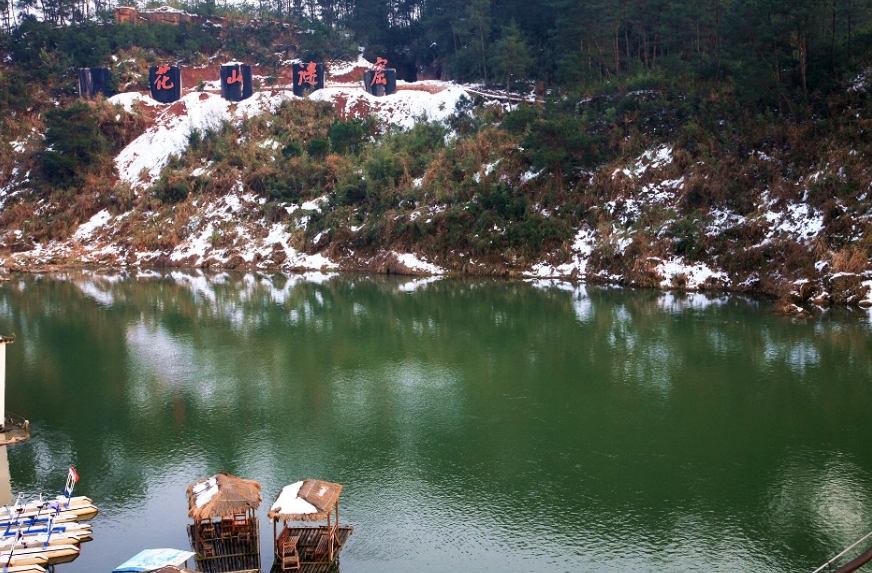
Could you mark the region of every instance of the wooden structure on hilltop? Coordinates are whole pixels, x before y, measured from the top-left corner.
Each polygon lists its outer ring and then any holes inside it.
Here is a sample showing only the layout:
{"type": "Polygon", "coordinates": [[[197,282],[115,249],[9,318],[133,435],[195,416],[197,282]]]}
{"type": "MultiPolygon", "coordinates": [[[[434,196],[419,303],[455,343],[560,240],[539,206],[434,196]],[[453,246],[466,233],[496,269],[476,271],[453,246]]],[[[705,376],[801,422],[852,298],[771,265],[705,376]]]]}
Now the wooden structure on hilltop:
{"type": "Polygon", "coordinates": [[[272,571],[297,570],[306,573],[325,573],[332,570],[338,562],[339,552],[353,531],[353,527],[339,525],[339,499],[342,489],[340,484],[311,479],[307,479],[287,486],[282,490],[268,513],[268,517],[273,523],[275,562],[272,571]],[[326,521],[326,525],[309,525],[294,524],[290,522],[317,522],[326,521]],[[279,521],[284,524],[281,532],[276,531],[279,521]]]}
{"type": "Polygon", "coordinates": [[[245,571],[260,571],[259,529],[256,513],[261,501],[261,486],[257,481],[242,479],[223,472],[209,478],[195,482],[188,487],[189,515],[195,522],[187,527],[192,550],[196,553],[195,560],[197,569],[204,573],[225,573],[245,571]]]}
{"type": "Polygon", "coordinates": [[[183,22],[209,24],[222,27],[225,22],[224,18],[218,17],[207,17],[197,14],[193,14],[167,6],[151,9],[141,10],[131,7],[120,6],[113,9],[116,24],[127,23],[135,25],[142,23],[163,23],[173,25],[179,25],[183,22]]]}

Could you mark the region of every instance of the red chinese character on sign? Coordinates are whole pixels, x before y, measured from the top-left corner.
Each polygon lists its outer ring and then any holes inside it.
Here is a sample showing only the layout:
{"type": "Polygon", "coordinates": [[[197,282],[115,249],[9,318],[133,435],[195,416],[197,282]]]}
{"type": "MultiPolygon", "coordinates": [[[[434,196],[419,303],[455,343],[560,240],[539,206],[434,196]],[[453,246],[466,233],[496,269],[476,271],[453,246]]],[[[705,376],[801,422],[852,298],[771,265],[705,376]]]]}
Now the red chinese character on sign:
{"type": "Polygon", "coordinates": [[[156,72],[155,82],[155,88],[158,90],[172,89],[174,86],[174,84],[170,83],[170,79],[168,75],[166,75],[170,70],[170,66],[165,64],[166,65],[159,66],[156,72]]]}
{"type": "Polygon", "coordinates": [[[317,82],[316,83],[317,68],[315,62],[310,62],[305,70],[301,70],[298,72],[299,80],[299,84],[307,83],[312,86],[315,86],[317,82]]]}
{"type": "Polygon", "coordinates": [[[231,73],[230,77],[227,78],[226,82],[228,85],[241,82],[243,78],[237,69],[233,69],[231,73]]]}
{"type": "Polygon", "coordinates": [[[386,78],[384,74],[384,70],[388,62],[385,58],[377,57],[377,61],[372,68],[375,72],[371,85],[380,84],[387,84],[386,78]]]}

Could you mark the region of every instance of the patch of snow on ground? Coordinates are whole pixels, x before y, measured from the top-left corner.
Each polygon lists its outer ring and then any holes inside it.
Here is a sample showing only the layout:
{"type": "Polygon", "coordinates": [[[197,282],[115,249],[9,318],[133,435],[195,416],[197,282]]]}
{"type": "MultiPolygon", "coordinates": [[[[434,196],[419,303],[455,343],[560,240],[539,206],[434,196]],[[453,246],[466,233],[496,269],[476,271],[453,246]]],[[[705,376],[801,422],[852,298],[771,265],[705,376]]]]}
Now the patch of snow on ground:
{"type": "Polygon", "coordinates": [[[809,205],[800,203],[788,205],[782,212],[768,211],[764,214],[764,218],[770,223],[770,229],[766,237],[770,239],[777,235],[786,235],[798,241],[808,241],[818,236],[824,228],[823,213],[809,205]]]}
{"type": "Polygon", "coordinates": [[[521,183],[525,183],[537,177],[541,174],[541,170],[536,172],[529,170],[520,176],[519,180],[521,183]]]}
{"type": "Polygon", "coordinates": [[[359,55],[357,61],[340,61],[328,62],[327,68],[327,74],[331,77],[344,75],[353,71],[357,68],[369,68],[373,65],[361,55],[359,55]]]}
{"type": "Polygon", "coordinates": [[[869,70],[865,70],[859,74],[852,80],[851,84],[848,89],[848,91],[853,91],[858,93],[867,91],[868,85],[868,78],[869,70]]]}
{"type": "Polygon", "coordinates": [[[153,126],[133,141],[118,154],[115,161],[121,179],[135,187],[151,184],[157,177],[172,155],[181,154],[187,147],[190,133],[194,130],[207,131],[219,128],[222,121],[229,118],[227,101],[214,94],[203,94],[194,92],[186,95],[171,105],[165,107],[153,126]],[[140,181],[140,174],[143,170],[149,174],[145,181],[140,181]],[[179,108],[183,111],[177,115],[179,108]]]}
{"type": "Polygon", "coordinates": [[[636,221],[641,214],[643,203],[635,199],[621,199],[607,202],[606,207],[611,216],[615,218],[622,226],[627,227],[636,221]]]}
{"type": "Polygon", "coordinates": [[[445,273],[444,269],[420,259],[416,255],[409,253],[399,253],[393,252],[392,254],[396,257],[401,264],[409,270],[415,272],[420,272],[428,274],[437,275],[443,274],[445,273]]]}
{"type": "Polygon", "coordinates": [[[672,180],[665,180],[658,183],[653,183],[643,186],[640,191],[640,195],[644,195],[647,202],[657,204],[666,204],[672,202],[676,196],[676,192],[684,186],[684,177],[672,180]]]}
{"type": "Polygon", "coordinates": [[[586,276],[588,262],[596,241],[595,233],[586,226],[578,230],[573,242],[571,255],[567,262],[556,266],[545,262],[539,263],[533,266],[528,276],[540,278],[561,277],[570,276],[574,274],[580,278],[586,276]]]}
{"type": "Polygon", "coordinates": [[[80,241],[91,236],[96,229],[105,225],[113,216],[105,209],[96,214],[88,221],[79,226],[72,239],[80,241]]]}
{"type": "MultiPolygon", "coordinates": [[[[295,97],[287,92],[263,91],[256,93],[250,98],[234,104],[223,99],[217,94],[193,92],[187,94],[171,105],[153,104],[164,107],[152,126],[119,153],[115,160],[121,179],[136,187],[152,184],[172,155],[179,155],[186,149],[191,132],[197,130],[204,132],[220,128],[222,122],[274,112],[283,101],[295,97]],[[148,173],[146,179],[142,182],[139,175],[144,171],[148,173]]],[[[141,94],[120,94],[109,99],[121,104],[139,99],[146,101],[141,94]]]]}
{"type": "Polygon", "coordinates": [[[458,86],[446,84],[447,88],[434,94],[425,91],[411,90],[401,90],[392,95],[381,97],[374,96],[357,87],[330,87],[316,91],[308,97],[312,100],[333,102],[340,98],[347,102],[343,113],[348,114],[354,109],[366,107],[386,124],[398,126],[405,129],[411,129],[423,116],[432,121],[442,121],[448,118],[454,111],[457,101],[468,94],[464,89],[458,86]]]}
{"type": "Polygon", "coordinates": [[[305,202],[300,206],[304,210],[316,211],[320,212],[321,208],[329,202],[329,198],[326,194],[322,196],[305,202]]]}
{"type": "Polygon", "coordinates": [[[160,104],[143,94],[138,92],[127,92],[118,94],[109,98],[108,102],[115,105],[121,105],[128,113],[132,112],[133,106],[137,101],[152,106],[160,104]]]}
{"type": "Polygon", "coordinates": [[[861,307],[869,309],[870,314],[872,314],[872,280],[866,280],[861,283],[861,286],[866,288],[866,293],[864,298],[858,303],[861,307]]]}
{"type": "Polygon", "coordinates": [[[672,163],[673,159],[672,154],[672,148],[666,145],[662,145],[652,149],[648,150],[638,157],[632,166],[622,169],[617,169],[612,173],[612,179],[620,173],[627,177],[637,178],[646,172],[649,168],[656,169],[672,163]]]}
{"type": "Polygon", "coordinates": [[[745,223],[746,221],[745,217],[735,214],[728,210],[723,210],[716,208],[712,208],[709,213],[712,218],[711,222],[706,228],[704,233],[708,236],[716,236],[728,229],[736,227],[745,223]]]}
{"type": "Polygon", "coordinates": [[[729,285],[729,278],[724,272],[718,271],[714,271],[704,264],[700,263],[689,265],[679,258],[677,258],[667,261],[662,261],[655,267],[655,271],[662,279],[660,283],[661,288],[671,288],[676,285],[674,280],[683,275],[686,281],[685,288],[688,290],[695,290],[703,286],[709,279],[719,281],[725,285],[729,285]]]}

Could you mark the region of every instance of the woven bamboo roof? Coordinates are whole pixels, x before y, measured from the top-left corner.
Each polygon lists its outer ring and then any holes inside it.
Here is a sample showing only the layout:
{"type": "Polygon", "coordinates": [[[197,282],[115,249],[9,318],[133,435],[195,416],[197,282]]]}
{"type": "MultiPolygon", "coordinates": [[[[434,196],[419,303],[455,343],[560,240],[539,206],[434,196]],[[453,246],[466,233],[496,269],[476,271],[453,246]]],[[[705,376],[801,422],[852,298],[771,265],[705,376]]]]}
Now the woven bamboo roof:
{"type": "Polygon", "coordinates": [[[338,502],[343,486],[339,484],[315,479],[307,479],[287,486],[281,491],[267,515],[270,520],[291,521],[321,521],[326,519],[338,502]]]}
{"type": "Polygon", "coordinates": [[[210,478],[197,481],[189,486],[186,493],[189,501],[189,516],[197,521],[243,513],[249,509],[256,509],[262,500],[260,494],[261,486],[258,482],[241,478],[222,472],[210,478]]]}

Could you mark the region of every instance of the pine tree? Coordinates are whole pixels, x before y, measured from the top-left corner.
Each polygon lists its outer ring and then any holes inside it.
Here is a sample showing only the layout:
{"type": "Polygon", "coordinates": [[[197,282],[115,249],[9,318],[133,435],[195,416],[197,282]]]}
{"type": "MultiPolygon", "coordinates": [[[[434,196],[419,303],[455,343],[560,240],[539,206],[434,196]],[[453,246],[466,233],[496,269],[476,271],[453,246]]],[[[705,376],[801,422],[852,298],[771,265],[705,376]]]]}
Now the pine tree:
{"type": "Polygon", "coordinates": [[[491,67],[496,75],[504,75],[506,83],[506,91],[511,104],[511,76],[519,76],[527,74],[533,62],[528,46],[517,24],[513,21],[503,28],[501,38],[492,47],[491,67]]]}

